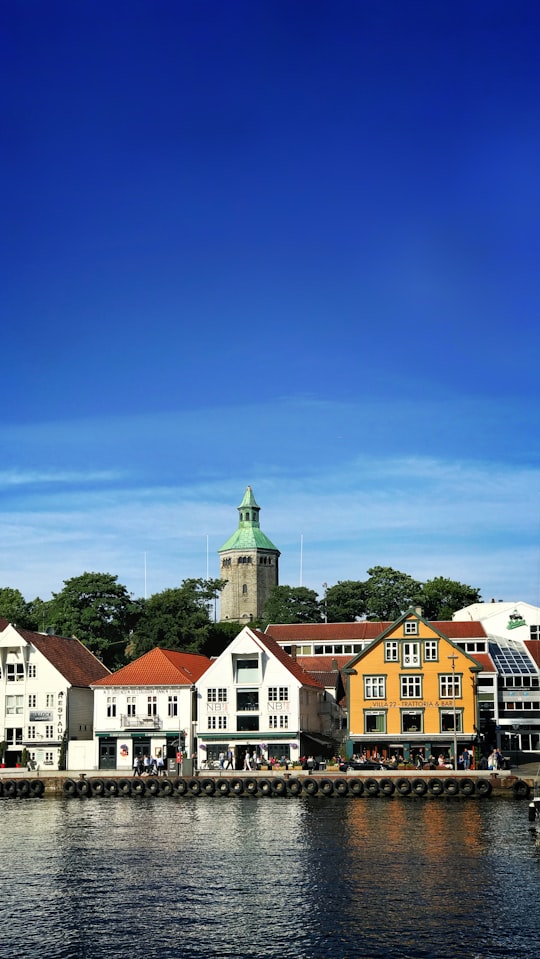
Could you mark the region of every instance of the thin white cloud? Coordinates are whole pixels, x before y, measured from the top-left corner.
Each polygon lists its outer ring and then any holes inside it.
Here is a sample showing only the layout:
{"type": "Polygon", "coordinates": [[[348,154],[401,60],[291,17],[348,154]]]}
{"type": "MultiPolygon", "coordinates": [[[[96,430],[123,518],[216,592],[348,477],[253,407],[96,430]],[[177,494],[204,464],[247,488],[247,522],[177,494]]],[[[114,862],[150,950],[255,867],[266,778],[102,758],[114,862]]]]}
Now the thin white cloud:
{"type": "Polygon", "coordinates": [[[118,470],[78,471],[65,471],[42,469],[13,469],[0,471],[0,489],[7,489],[11,487],[43,485],[79,485],[95,483],[108,483],[119,480],[122,475],[118,470]]]}
{"type": "Polygon", "coordinates": [[[538,519],[539,471],[511,466],[438,460],[434,458],[361,458],[331,469],[288,475],[282,470],[257,472],[193,484],[124,486],[113,471],[111,483],[92,489],[44,487],[20,508],[7,511],[1,518],[3,549],[0,561],[0,583],[19,588],[28,599],[38,594],[45,598],[62,588],[62,581],[91,568],[114,573],[136,595],[143,595],[145,559],[147,593],[159,591],[194,575],[219,575],[217,551],[237,525],[237,509],[248,481],[261,507],[261,527],[281,551],[281,582],[296,586],[300,581],[320,592],[323,582],[363,578],[371,565],[391,565],[422,579],[443,574],[481,588],[483,594],[536,600],[540,523],[538,519]]]}

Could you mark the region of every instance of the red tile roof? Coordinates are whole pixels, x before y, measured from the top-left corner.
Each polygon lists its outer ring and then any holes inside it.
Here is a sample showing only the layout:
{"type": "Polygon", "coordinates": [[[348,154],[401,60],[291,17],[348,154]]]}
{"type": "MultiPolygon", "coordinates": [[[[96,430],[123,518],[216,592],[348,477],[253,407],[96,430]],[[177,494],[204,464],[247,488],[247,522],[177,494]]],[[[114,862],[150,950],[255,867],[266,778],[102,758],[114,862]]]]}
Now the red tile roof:
{"type": "Polygon", "coordinates": [[[488,653],[479,653],[476,652],[468,654],[480,665],[483,672],[497,672],[495,665],[491,657],[488,653]]]}
{"type": "Polygon", "coordinates": [[[274,639],[266,633],[263,633],[256,629],[249,627],[249,631],[281,664],[285,666],[302,685],[312,686],[319,688],[323,688],[320,683],[301,666],[299,662],[292,659],[274,639]]]}
{"type": "Polygon", "coordinates": [[[116,686],[120,687],[131,686],[190,686],[195,683],[211,664],[211,660],[207,656],[180,651],[166,650],[156,647],[129,664],[93,684],[97,686],[116,686]]]}
{"type": "Polygon", "coordinates": [[[362,621],[353,623],[288,624],[271,624],[267,626],[265,632],[279,642],[293,643],[314,642],[337,642],[374,639],[392,623],[362,621]]]}
{"type": "MultiPolygon", "coordinates": [[[[266,629],[266,634],[271,636],[280,643],[297,644],[312,642],[332,642],[365,641],[375,639],[391,626],[392,622],[375,622],[361,621],[353,623],[289,624],[269,624],[266,629]]],[[[453,640],[460,639],[486,637],[484,627],[480,622],[470,621],[463,622],[455,621],[428,621],[431,625],[448,638],[453,640]]]]}
{"type": "Polygon", "coordinates": [[[540,640],[525,640],[524,644],[530,654],[537,665],[540,666],[540,640]]]}
{"type": "Polygon", "coordinates": [[[342,669],[353,658],[353,654],[345,655],[325,655],[311,656],[297,655],[297,662],[306,670],[310,672],[315,672],[319,671],[328,672],[336,672],[333,664],[337,664],[338,670],[342,669]]]}
{"type": "MultiPolygon", "coordinates": [[[[19,635],[27,642],[35,647],[61,674],[72,686],[81,687],[86,687],[100,679],[109,675],[109,671],[85,645],[77,639],[56,636],[35,632],[14,627],[19,635]]],[[[3,623],[7,624],[7,620],[0,620],[0,629],[3,623]]]]}

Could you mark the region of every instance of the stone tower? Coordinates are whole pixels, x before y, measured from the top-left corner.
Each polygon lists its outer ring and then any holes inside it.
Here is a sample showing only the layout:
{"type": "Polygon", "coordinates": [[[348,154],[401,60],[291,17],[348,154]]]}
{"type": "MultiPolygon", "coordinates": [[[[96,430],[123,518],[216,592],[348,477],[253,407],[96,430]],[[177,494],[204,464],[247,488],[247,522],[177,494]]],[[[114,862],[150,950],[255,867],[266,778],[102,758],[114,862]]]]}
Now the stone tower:
{"type": "Polygon", "coordinates": [[[278,585],[278,560],[281,553],[260,529],[259,520],[260,508],[255,500],[252,489],[248,486],[239,508],[239,525],[236,531],[219,550],[220,560],[220,578],[228,581],[221,594],[220,605],[220,621],[235,621],[244,625],[252,621],[261,619],[265,604],[273,587],[278,585]]]}

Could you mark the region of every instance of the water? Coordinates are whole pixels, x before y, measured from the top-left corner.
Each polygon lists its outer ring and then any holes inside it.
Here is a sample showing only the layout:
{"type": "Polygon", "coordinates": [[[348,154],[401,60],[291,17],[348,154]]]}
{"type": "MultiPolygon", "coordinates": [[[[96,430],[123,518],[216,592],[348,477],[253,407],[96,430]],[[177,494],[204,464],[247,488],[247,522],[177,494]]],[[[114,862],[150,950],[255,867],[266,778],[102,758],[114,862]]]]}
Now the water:
{"type": "Polygon", "coordinates": [[[198,957],[282,957],[298,959],[447,959],[509,959],[538,956],[540,937],[540,843],[528,828],[526,803],[509,800],[327,799],[149,798],[75,800],[2,800],[1,912],[0,954],[7,959],[82,959],[198,957]]]}

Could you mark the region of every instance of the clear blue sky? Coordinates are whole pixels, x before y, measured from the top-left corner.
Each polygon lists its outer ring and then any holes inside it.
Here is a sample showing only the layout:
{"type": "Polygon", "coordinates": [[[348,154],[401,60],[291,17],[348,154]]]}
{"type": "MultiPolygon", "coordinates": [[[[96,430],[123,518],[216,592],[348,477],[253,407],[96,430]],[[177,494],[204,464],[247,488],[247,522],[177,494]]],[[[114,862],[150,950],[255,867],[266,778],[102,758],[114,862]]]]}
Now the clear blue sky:
{"type": "Polygon", "coordinates": [[[90,569],[115,574],[136,595],[143,595],[146,553],[148,594],[207,573],[218,575],[217,550],[238,525],[236,509],[249,482],[261,507],[261,527],[282,551],[281,582],[317,589],[344,579],[365,579],[370,565],[389,565],[422,579],[443,574],[481,588],[483,597],[540,602],[539,384],[540,6],[532,2],[293,1],[89,2],[20,0],[4,7],[0,38],[2,90],[2,414],[0,424],[0,585],[18,587],[28,599],[62,589],[62,581],[90,569]]]}

